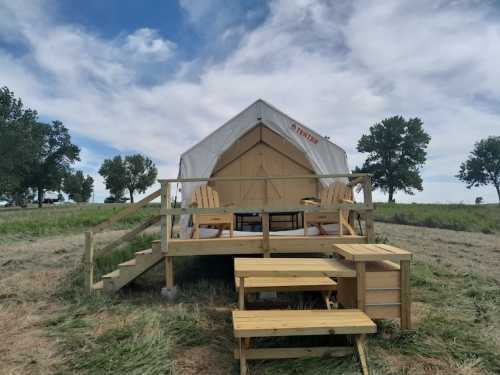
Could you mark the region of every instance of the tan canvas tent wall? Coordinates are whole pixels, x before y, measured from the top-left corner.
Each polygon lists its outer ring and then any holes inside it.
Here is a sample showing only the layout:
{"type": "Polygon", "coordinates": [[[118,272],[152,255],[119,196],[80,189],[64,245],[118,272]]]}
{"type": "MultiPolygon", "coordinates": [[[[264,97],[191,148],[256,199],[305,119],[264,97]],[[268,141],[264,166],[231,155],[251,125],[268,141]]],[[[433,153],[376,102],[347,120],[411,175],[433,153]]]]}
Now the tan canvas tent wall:
{"type": "MultiPolygon", "coordinates": [[[[264,101],[259,99],[250,106],[181,155],[179,178],[221,176],[267,176],[348,173],[348,165],[345,150],[283,113],[264,101]]],[[[211,185],[218,191],[223,203],[234,203],[241,207],[250,207],[261,203],[265,194],[265,183],[254,181],[243,182],[212,182],[211,185]]],[[[268,185],[269,205],[297,205],[302,197],[318,195],[318,181],[298,180],[293,182],[274,181],[268,185]]],[[[182,187],[182,203],[185,208],[190,204],[191,194],[200,183],[184,183],[182,187]]],[[[187,237],[189,217],[185,215],[181,220],[181,233],[187,237]]],[[[329,181],[321,181],[324,185],[329,181]]]]}

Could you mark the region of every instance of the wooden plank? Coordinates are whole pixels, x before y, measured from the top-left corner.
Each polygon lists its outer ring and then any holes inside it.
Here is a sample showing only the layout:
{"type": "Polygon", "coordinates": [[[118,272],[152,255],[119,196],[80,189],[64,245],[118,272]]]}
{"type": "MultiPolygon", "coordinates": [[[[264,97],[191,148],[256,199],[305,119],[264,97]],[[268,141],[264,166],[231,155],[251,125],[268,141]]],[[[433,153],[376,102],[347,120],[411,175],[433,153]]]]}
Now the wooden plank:
{"type": "Polygon", "coordinates": [[[234,258],[234,272],[237,277],[313,277],[321,276],[338,277],[356,277],[356,272],[353,267],[333,259],[317,258],[234,258]]]}
{"type": "Polygon", "coordinates": [[[381,305],[379,306],[366,306],[366,312],[369,317],[373,319],[397,319],[401,317],[400,312],[400,305],[387,305],[383,306],[381,305]]]}
{"type": "Polygon", "coordinates": [[[285,336],[312,335],[349,334],[376,333],[376,324],[365,314],[361,310],[350,309],[348,310],[262,310],[246,311],[236,310],[232,312],[234,333],[236,337],[262,337],[285,336]]]}
{"type": "Polygon", "coordinates": [[[120,211],[109,219],[104,222],[97,225],[91,230],[93,233],[97,233],[109,227],[118,221],[128,216],[129,216],[148,204],[153,200],[160,196],[161,192],[160,190],[157,190],[136,203],[132,204],[127,208],[121,211],[120,211]]]}
{"type": "MultiPolygon", "coordinates": [[[[188,239],[184,240],[174,239],[169,241],[169,255],[174,256],[213,255],[225,255],[264,254],[262,237],[249,236],[247,237],[235,237],[231,238],[227,237],[203,239],[188,239]]],[[[361,236],[313,236],[309,237],[299,236],[270,236],[270,253],[331,253],[333,244],[341,242],[345,243],[350,242],[365,242],[367,237],[361,236]]]]}
{"type": "Polygon", "coordinates": [[[283,180],[306,179],[316,179],[333,178],[371,176],[371,174],[363,173],[342,173],[340,174],[322,174],[308,175],[286,176],[267,176],[263,177],[259,176],[237,177],[204,177],[186,178],[164,179],[159,179],[158,182],[163,183],[191,182],[210,181],[236,181],[261,180],[283,180]]]}
{"type": "Polygon", "coordinates": [[[149,227],[155,224],[160,221],[161,217],[162,216],[158,215],[150,218],[132,230],[128,232],[116,240],[107,245],[101,249],[97,251],[100,256],[105,255],[119,245],[123,243],[131,240],[140,233],[149,227]]]}
{"type": "MultiPolygon", "coordinates": [[[[353,347],[334,346],[332,347],[310,347],[288,348],[273,348],[251,349],[246,349],[245,352],[247,360],[257,360],[280,359],[307,358],[316,357],[328,358],[326,357],[341,357],[348,356],[353,354],[353,347]]],[[[235,359],[239,359],[239,351],[235,349],[234,356],[235,359]]]]}
{"type": "Polygon", "coordinates": [[[337,211],[340,209],[347,209],[352,211],[367,212],[373,209],[372,207],[368,207],[363,204],[355,203],[336,203],[329,205],[322,206],[304,205],[281,207],[268,207],[264,206],[240,207],[233,206],[229,207],[209,208],[187,207],[164,209],[159,210],[161,215],[168,215],[197,214],[204,213],[208,214],[221,213],[262,213],[267,212],[271,213],[278,212],[295,212],[299,211],[306,212],[324,212],[337,211]]]}
{"type": "MultiPolygon", "coordinates": [[[[245,280],[245,293],[249,293],[271,291],[281,292],[288,291],[332,291],[336,290],[337,283],[328,277],[293,277],[289,278],[285,277],[247,277],[245,280]]],[[[236,289],[239,289],[239,278],[235,277],[235,283],[236,289]]]]}
{"type": "Polygon", "coordinates": [[[400,271],[401,281],[401,329],[405,330],[407,329],[411,329],[411,296],[410,273],[410,261],[405,260],[400,262],[401,272],[400,271]]]}
{"type": "Polygon", "coordinates": [[[373,261],[390,260],[395,261],[406,260],[410,260],[413,255],[409,252],[393,246],[376,244],[333,244],[333,250],[346,259],[354,261],[373,261]]]}

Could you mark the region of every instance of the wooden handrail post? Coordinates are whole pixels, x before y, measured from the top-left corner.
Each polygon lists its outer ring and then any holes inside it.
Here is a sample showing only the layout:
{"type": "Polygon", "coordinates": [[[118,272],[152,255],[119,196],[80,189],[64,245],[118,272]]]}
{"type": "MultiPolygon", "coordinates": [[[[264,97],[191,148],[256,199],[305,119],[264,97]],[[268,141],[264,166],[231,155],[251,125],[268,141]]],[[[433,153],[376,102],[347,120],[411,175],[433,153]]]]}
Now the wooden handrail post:
{"type": "Polygon", "coordinates": [[[93,292],[94,274],[94,233],[88,230],[85,234],[85,246],[83,263],[84,269],[85,290],[90,294],[93,292]]]}
{"type": "Polygon", "coordinates": [[[371,180],[370,176],[364,176],[363,189],[364,198],[364,202],[365,206],[370,206],[372,209],[365,211],[365,227],[367,238],[367,243],[374,243],[375,241],[374,221],[373,214],[372,187],[371,180]]]}
{"type": "MultiPolygon", "coordinates": [[[[172,215],[168,213],[166,214],[162,214],[161,225],[161,249],[165,256],[165,287],[169,289],[173,288],[174,284],[173,271],[173,266],[172,257],[168,256],[168,251],[172,219],[172,215]]],[[[171,208],[171,184],[168,182],[161,184],[161,206],[162,210],[171,208]]]]}

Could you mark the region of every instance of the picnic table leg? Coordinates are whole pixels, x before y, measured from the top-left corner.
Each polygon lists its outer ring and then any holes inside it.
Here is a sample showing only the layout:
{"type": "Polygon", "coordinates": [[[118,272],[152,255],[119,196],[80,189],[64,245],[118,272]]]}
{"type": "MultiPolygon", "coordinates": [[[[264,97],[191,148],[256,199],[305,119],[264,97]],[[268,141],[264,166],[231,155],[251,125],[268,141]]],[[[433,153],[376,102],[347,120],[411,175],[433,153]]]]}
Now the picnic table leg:
{"type": "Polygon", "coordinates": [[[410,260],[403,260],[400,262],[401,292],[401,329],[406,330],[411,329],[411,299],[410,276],[410,260]]]}
{"type": "Polygon", "coordinates": [[[244,283],[244,277],[240,277],[239,290],[239,308],[240,310],[244,310],[245,308],[245,302],[244,283]]]}
{"type": "Polygon", "coordinates": [[[245,344],[244,346],[243,339],[241,338],[238,339],[239,343],[239,347],[240,367],[240,375],[245,375],[247,374],[246,355],[245,344]]]}
{"type": "Polygon", "coordinates": [[[357,284],[357,308],[365,312],[366,296],[366,266],[365,262],[356,262],[357,284]]]}
{"type": "Polygon", "coordinates": [[[364,341],[365,337],[364,335],[356,335],[355,338],[355,343],[359,358],[362,370],[363,375],[369,375],[369,370],[368,366],[366,353],[364,345],[364,341]]]}

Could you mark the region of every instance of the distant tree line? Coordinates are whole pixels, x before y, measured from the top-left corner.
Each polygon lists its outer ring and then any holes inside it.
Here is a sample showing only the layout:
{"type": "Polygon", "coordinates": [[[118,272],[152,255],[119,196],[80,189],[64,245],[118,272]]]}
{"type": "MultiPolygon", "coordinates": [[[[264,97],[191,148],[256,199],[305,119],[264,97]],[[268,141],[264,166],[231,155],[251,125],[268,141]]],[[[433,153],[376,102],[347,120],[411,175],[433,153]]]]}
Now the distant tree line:
{"type": "Polygon", "coordinates": [[[59,121],[54,121],[49,124],[39,121],[37,112],[29,108],[25,108],[20,98],[15,98],[14,93],[4,86],[0,91],[0,196],[7,197],[13,200],[19,205],[23,206],[35,195],[40,207],[43,202],[45,192],[49,190],[63,191],[76,201],[80,202],[89,201],[93,188],[93,180],[91,176],[84,177],[81,171],[73,171],[71,165],[80,159],[80,148],[72,143],[68,129],[59,121]]]}
{"type": "MultiPolygon", "coordinates": [[[[379,189],[388,194],[388,203],[395,202],[394,194],[398,191],[402,191],[408,194],[414,194],[414,190],[423,191],[421,172],[421,167],[425,164],[427,155],[426,150],[431,138],[424,130],[422,120],[418,118],[413,118],[406,120],[401,116],[394,116],[383,120],[369,128],[369,134],[363,135],[358,142],[357,151],[369,154],[362,166],[355,168],[354,172],[372,173],[373,189],[379,189]]],[[[493,185],[497,192],[500,204],[500,137],[491,136],[478,142],[468,159],[460,165],[459,172],[456,177],[467,183],[467,189],[483,185],[493,185]]],[[[475,201],[478,205],[484,200],[479,197],[475,201]]]]}
{"type": "MultiPolygon", "coordinates": [[[[49,124],[39,121],[37,112],[25,107],[21,99],[16,97],[6,86],[0,90],[0,199],[7,199],[14,201],[16,205],[25,206],[28,202],[36,200],[41,208],[46,191],[52,191],[66,193],[70,199],[76,202],[88,202],[94,190],[94,179],[80,170],[73,170],[72,165],[80,159],[80,148],[72,142],[68,129],[58,120],[49,124]]],[[[138,154],[123,157],[119,156],[104,161],[99,171],[105,180],[106,188],[110,190],[112,201],[121,201],[126,191],[132,203],[135,193],[144,193],[154,182],[157,176],[157,168],[150,159],[138,154]]]]}

